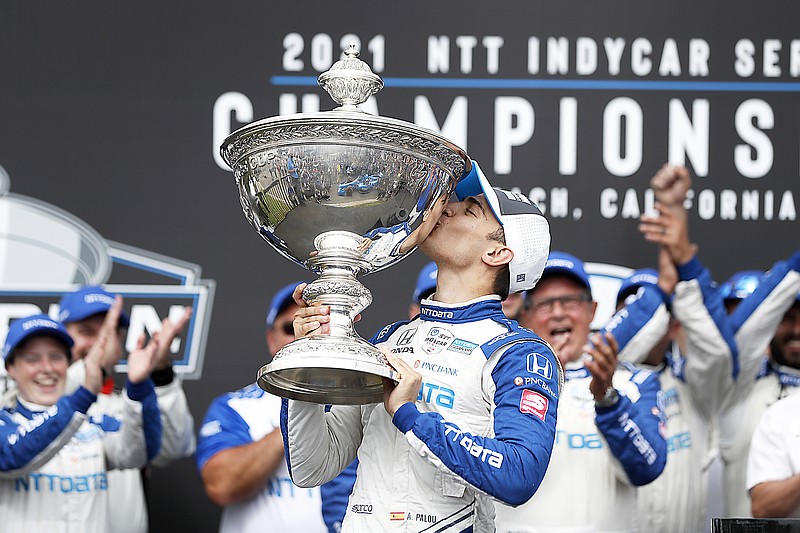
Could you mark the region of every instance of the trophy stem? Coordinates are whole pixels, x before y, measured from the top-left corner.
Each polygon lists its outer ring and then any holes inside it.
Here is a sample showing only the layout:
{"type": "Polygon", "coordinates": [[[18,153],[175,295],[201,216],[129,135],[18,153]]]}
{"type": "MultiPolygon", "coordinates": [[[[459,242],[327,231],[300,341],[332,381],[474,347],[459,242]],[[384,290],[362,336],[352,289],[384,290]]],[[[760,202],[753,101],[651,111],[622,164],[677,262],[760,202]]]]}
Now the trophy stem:
{"type": "Polygon", "coordinates": [[[353,324],[355,317],[367,307],[373,301],[370,291],[356,279],[355,274],[347,269],[331,267],[324,269],[319,278],[307,286],[303,293],[303,298],[311,306],[321,305],[328,306],[330,310],[330,337],[357,337],[353,324]]]}
{"type": "Polygon", "coordinates": [[[288,398],[323,404],[360,404],[381,402],[383,398],[383,377],[393,379],[395,374],[382,352],[356,334],[353,324],[355,317],[372,303],[372,296],[369,290],[355,278],[366,265],[358,248],[363,238],[353,233],[342,231],[330,231],[319,236],[315,242],[319,252],[309,262],[311,268],[320,273],[319,278],[307,285],[303,292],[303,299],[311,306],[325,305],[330,309],[330,334],[309,336],[289,343],[275,355],[272,361],[260,369],[257,382],[264,390],[288,398]]]}

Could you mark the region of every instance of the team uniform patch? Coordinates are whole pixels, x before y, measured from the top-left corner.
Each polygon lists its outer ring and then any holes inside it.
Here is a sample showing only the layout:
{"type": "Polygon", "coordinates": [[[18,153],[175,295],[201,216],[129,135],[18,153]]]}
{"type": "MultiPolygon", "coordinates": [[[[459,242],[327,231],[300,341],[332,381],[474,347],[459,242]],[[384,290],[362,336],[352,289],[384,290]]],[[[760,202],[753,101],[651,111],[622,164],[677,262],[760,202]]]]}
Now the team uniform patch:
{"type": "Polygon", "coordinates": [[[453,341],[455,337],[449,330],[443,328],[435,327],[430,329],[422,344],[422,349],[429,354],[435,354],[439,353],[447,347],[453,341]]]}
{"type": "Polygon", "coordinates": [[[524,389],[522,393],[520,404],[520,412],[525,413],[530,413],[544,421],[545,419],[549,403],[549,400],[543,395],[535,391],[524,389]]]}
{"type": "Polygon", "coordinates": [[[467,341],[463,339],[455,338],[447,349],[449,351],[466,354],[470,354],[474,349],[478,347],[478,344],[471,342],[467,341]]]}

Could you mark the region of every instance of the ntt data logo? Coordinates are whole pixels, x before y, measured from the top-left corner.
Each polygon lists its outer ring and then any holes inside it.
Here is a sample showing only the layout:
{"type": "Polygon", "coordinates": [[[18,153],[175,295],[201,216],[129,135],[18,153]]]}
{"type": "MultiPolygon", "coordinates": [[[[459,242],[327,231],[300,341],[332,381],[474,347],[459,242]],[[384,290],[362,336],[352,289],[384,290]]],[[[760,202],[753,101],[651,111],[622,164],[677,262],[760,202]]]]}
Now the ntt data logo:
{"type": "MultiPolygon", "coordinates": [[[[131,350],[142,333],[151,334],[159,329],[163,319],[169,317],[174,320],[182,315],[185,306],[193,306],[192,318],[180,337],[176,338],[171,348],[175,372],[188,379],[200,379],[214,296],[215,281],[201,278],[201,266],[105,239],[93,228],[77,217],[51,204],[10,192],[11,179],[0,165],[0,339],[5,338],[10,321],[42,312],[57,320],[59,314],[58,303],[62,296],[85,285],[103,285],[107,291],[123,295],[130,322],[125,345],[127,351],[131,350]],[[153,280],[145,284],[127,282],[134,278],[153,280]]],[[[116,369],[123,372],[126,365],[124,359],[116,369]]]]}

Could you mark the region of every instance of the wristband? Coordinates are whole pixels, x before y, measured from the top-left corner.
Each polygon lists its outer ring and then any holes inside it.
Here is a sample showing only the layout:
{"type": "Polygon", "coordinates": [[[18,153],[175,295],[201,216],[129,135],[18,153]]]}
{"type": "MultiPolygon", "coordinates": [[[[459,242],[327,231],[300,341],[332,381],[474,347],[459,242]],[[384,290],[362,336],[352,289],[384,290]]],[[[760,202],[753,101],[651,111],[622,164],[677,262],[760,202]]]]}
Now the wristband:
{"type": "Polygon", "coordinates": [[[614,406],[619,400],[619,395],[617,390],[613,387],[608,387],[605,392],[604,396],[600,400],[596,400],[595,404],[597,407],[606,408],[614,406]]]}
{"type": "Polygon", "coordinates": [[[170,365],[162,369],[158,369],[154,370],[151,374],[151,378],[155,386],[162,386],[167,385],[173,382],[174,378],[174,371],[172,365],[170,365]]]}

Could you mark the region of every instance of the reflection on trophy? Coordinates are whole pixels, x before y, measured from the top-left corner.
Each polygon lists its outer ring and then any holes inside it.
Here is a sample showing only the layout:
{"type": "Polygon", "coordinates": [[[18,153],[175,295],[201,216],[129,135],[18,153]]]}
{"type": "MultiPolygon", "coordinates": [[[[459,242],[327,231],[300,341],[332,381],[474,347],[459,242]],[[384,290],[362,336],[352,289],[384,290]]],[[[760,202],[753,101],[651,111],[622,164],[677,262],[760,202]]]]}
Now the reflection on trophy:
{"type": "Polygon", "coordinates": [[[383,87],[383,82],[360,58],[352,45],[343,58],[318,77],[318,82],[340,106],[332,111],[266,118],[234,131],[224,142],[220,152],[234,172],[244,214],[259,234],[281,254],[320,276],[303,290],[303,299],[311,305],[329,305],[331,334],[306,337],[291,342],[257,373],[260,387],[279,396],[325,404],[363,404],[383,401],[382,377],[394,378],[394,372],[381,352],[356,334],[353,319],[372,302],[372,295],[355,277],[389,267],[414,249],[430,233],[458,180],[470,171],[471,163],[465,152],[437,133],[400,120],[369,115],[358,107],[383,87]]]}

